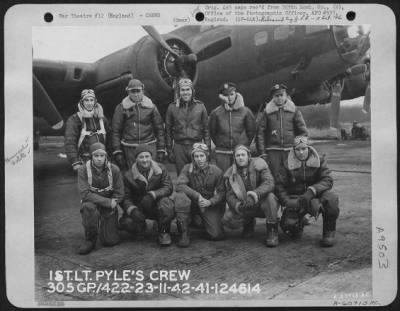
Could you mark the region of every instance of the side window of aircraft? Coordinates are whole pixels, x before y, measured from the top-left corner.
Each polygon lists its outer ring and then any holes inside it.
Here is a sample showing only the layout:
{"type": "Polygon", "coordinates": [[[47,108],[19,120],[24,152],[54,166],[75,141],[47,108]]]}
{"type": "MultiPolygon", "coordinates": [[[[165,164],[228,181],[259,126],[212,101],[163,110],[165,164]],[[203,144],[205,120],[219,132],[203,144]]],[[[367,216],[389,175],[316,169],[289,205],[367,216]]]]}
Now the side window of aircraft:
{"type": "Polygon", "coordinates": [[[329,26],[323,25],[322,26],[316,25],[307,25],[305,26],[306,32],[306,34],[310,34],[316,32],[327,30],[329,29],[329,26]]]}
{"type": "Polygon", "coordinates": [[[268,32],[266,31],[261,31],[263,32],[259,32],[254,35],[254,44],[255,46],[259,46],[267,43],[268,41],[268,32]]]}
{"type": "Polygon", "coordinates": [[[287,39],[294,34],[295,30],[294,26],[278,26],[274,31],[274,40],[278,41],[287,39]]]}

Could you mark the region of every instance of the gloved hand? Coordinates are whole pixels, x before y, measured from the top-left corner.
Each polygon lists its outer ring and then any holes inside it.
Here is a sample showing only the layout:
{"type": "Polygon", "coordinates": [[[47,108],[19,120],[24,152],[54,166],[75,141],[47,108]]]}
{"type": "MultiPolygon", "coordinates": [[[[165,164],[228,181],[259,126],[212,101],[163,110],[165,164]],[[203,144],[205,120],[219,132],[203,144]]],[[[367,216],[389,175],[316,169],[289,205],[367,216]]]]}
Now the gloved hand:
{"type": "Polygon", "coordinates": [[[243,202],[241,202],[238,207],[238,210],[239,214],[243,214],[245,211],[245,203],[243,202]]]}
{"type": "Polygon", "coordinates": [[[138,208],[134,208],[131,212],[130,216],[134,221],[138,223],[142,223],[145,222],[145,216],[143,214],[138,208]]]}
{"type": "Polygon", "coordinates": [[[151,208],[154,200],[153,196],[150,194],[146,194],[142,199],[138,206],[140,206],[142,210],[149,209],[151,208]]]}
{"type": "Polygon", "coordinates": [[[116,209],[116,208],[118,205],[118,199],[114,198],[112,198],[111,201],[111,208],[112,210],[116,209]]]}
{"type": "Polygon", "coordinates": [[[169,151],[168,152],[168,158],[169,162],[174,163],[175,163],[176,159],[174,152],[171,150],[169,151]]]}
{"type": "Polygon", "coordinates": [[[158,151],[157,154],[157,161],[161,163],[163,163],[165,160],[165,152],[163,151],[158,151]]]}
{"type": "Polygon", "coordinates": [[[310,189],[308,189],[303,195],[299,197],[299,202],[300,208],[305,210],[308,211],[310,206],[310,201],[315,197],[313,191],[310,189]]]}
{"type": "Polygon", "coordinates": [[[72,166],[73,171],[76,173],[78,172],[79,168],[83,166],[82,162],[76,162],[78,163],[74,163],[72,166]]]}
{"type": "Polygon", "coordinates": [[[255,202],[252,196],[248,195],[247,196],[246,201],[245,206],[246,204],[246,209],[252,209],[254,207],[255,203],[255,202]]]}
{"type": "Polygon", "coordinates": [[[124,155],[121,153],[119,153],[115,155],[115,161],[118,167],[121,169],[124,167],[125,163],[124,155]]]}
{"type": "Polygon", "coordinates": [[[310,207],[308,213],[312,216],[316,218],[314,219],[317,219],[319,215],[322,211],[322,205],[319,199],[317,198],[315,198],[310,201],[310,207]]]}

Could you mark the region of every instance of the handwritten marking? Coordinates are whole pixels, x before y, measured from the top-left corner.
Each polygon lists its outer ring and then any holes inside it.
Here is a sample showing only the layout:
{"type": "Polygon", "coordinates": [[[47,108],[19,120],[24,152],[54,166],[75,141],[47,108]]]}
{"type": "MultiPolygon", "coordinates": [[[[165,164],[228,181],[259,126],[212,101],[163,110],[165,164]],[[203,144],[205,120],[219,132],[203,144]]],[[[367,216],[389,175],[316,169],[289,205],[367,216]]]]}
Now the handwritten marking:
{"type": "Polygon", "coordinates": [[[30,138],[31,137],[27,136],[24,142],[18,150],[19,151],[15,152],[12,156],[8,157],[5,158],[5,163],[10,163],[13,165],[17,164],[18,163],[28,156],[30,153],[30,138]]]}

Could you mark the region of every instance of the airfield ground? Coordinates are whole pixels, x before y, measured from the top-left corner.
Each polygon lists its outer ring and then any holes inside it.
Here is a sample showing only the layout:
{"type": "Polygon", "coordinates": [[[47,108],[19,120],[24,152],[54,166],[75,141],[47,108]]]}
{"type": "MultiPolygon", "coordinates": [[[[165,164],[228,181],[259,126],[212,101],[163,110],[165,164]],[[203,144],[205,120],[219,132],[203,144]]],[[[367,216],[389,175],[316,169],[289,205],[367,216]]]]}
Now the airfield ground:
{"type": "MultiPolygon", "coordinates": [[[[127,233],[121,232],[122,242],[114,247],[100,247],[85,257],[76,253],[84,237],[79,210],[79,199],[76,184],[76,178],[71,171],[66,159],[59,156],[64,153],[62,140],[42,139],[40,148],[34,154],[35,232],[35,285],[37,301],[63,301],[112,300],[145,301],[156,300],[195,301],[238,300],[270,301],[298,299],[311,300],[333,300],[345,293],[361,293],[366,297],[372,297],[371,202],[371,141],[337,141],[321,142],[314,145],[321,154],[325,154],[334,179],[334,191],[339,195],[341,212],[337,224],[337,245],[331,248],[321,248],[319,244],[322,228],[322,217],[317,220],[311,219],[311,225],[306,227],[301,238],[295,240],[279,231],[280,245],[276,249],[266,248],[263,243],[265,235],[265,219],[257,219],[256,234],[253,239],[242,239],[240,231],[227,230],[227,240],[212,243],[203,239],[200,231],[193,228],[190,248],[182,249],[174,245],[161,249],[156,242],[156,235],[150,222],[145,237],[134,241],[127,233]],[[176,292],[161,293],[157,291],[150,293],[109,293],[101,291],[97,294],[74,291],[70,293],[49,293],[49,270],[97,271],[102,270],[143,270],[145,277],[144,282],[160,283],[149,279],[149,272],[156,270],[176,270],[190,270],[189,284],[194,287],[202,282],[234,284],[249,283],[253,286],[259,284],[260,291],[245,294],[233,293],[203,293],[192,290],[189,295],[176,292]]],[[[166,164],[175,181],[174,165],[166,164]]],[[[176,228],[173,224],[174,239],[176,239],[176,228]]]]}

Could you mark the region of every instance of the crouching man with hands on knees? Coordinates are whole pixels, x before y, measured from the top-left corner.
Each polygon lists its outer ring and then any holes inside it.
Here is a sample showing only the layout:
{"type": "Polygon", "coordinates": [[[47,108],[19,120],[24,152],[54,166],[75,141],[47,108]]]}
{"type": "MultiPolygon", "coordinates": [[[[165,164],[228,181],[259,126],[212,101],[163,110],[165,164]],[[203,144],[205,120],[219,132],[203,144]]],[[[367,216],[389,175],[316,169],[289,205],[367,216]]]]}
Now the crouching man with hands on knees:
{"type": "Polygon", "coordinates": [[[254,217],[259,217],[266,218],[266,223],[267,233],[265,243],[267,247],[274,247],[279,244],[278,235],[278,210],[279,206],[278,201],[273,192],[274,188],[274,180],[267,164],[262,158],[251,158],[249,149],[242,145],[238,145],[234,151],[235,162],[227,171],[224,175],[224,180],[226,192],[226,199],[228,204],[228,208],[224,216],[224,224],[228,224],[230,217],[234,214],[239,215],[242,221],[244,237],[253,237],[256,222],[254,217]]]}
{"type": "Polygon", "coordinates": [[[323,233],[321,242],[322,246],[333,246],[335,242],[336,220],[339,214],[339,208],[338,197],[334,192],[330,191],[333,185],[333,180],[329,169],[324,158],[319,156],[318,152],[314,148],[309,145],[307,137],[303,136],[297,136],[294,141],[294,145],[278,175],[276,182],[276,192],[279,199],[284,208],[281,224],[281,228],[285,231],[297,235],[303,231],[303,218],[307,213],[316,218],[322,212],[323,222],[323,233]]]}
{"type": "Polygon", "coordinates": [[[207,145],[202,143],[195,143],[191,151],[192,159],[192,163],[185,165],[178,177],[177,181],[175,197],[175,209],[177,226],[179,234],[178,246],[182,247],[186,247],[190,245],[189,225],[192,214],[199,214],[202,219],[208,239],[213,240],[221,240],[225,237],[222,222],[222,218],[224,211],[224,196],[223,173],[217,166],[209,163],[209,159],[210,153],[207,145]]]}
{"type": "Polygon", "coordinates": [[[82,205],[81,210],[83,224],[85,232],[85,240],[79,249],[79,254],[87,254],[95,248],[98,235],[100,233],[100,239],[103,245],[110,246],[118,244],[120,240],[118,233],[118,213],[117,208],[124,196],[124,188],[122,176],[118,167],[107,161],[107,154],[105,147],[102,143],[93,143],[90,148],[92,158],[79,168],[78,173],[78,188],[80,193],[82,205]]]}
{"type": "Polygon", "coordinates": [[[171,244],[170,227],[171,222],[174,217],[174,208],[172,200],[169,197],[173,190],[173,185],[167,170],[163,165],[152,160],[153,155],[150,147],[144,143],[136,147],[135,154],[136,161],[132,166],[125,174],[124,178],[125,190],[125,195],[123,204],[124,214],[120,220],[120,224],[121,228],[134,234],[143,233],[146,228],[146,218],[151,219],[156,221],[158,225],[158,241],[161,246],[168,246],[171,244]]]}

